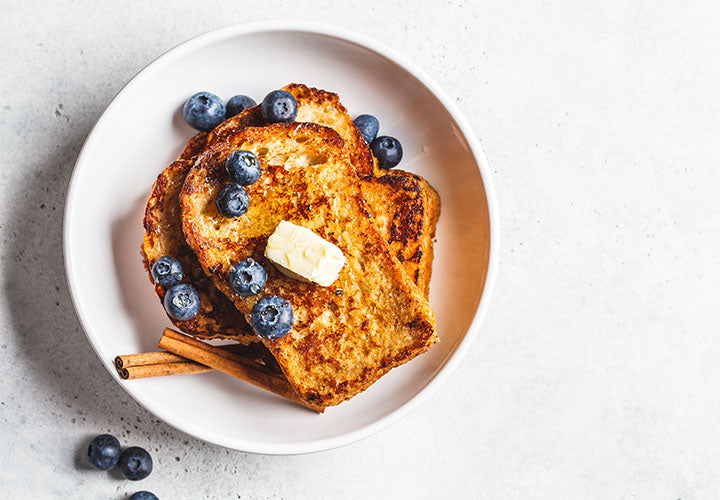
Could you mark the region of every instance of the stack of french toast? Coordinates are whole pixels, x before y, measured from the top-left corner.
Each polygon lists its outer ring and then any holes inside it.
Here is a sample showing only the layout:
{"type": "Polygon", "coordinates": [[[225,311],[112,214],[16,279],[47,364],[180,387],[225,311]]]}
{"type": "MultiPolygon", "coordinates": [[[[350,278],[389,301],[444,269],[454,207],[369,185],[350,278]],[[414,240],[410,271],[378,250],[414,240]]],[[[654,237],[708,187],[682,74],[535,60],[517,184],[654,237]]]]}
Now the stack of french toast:
{"type": "MultiPolygon", "coordinates": [[[[395,367],[428,350],[437,340],[435,318],[428,301],[433,255],[433,240],[441,204],[437,192],[420,176],[400,170],[381,170],[370,148],[336,94],[293,83],[281,89],[292,94],[297,103],[297,116],[292,123],[267,123],[258,105],[245,110],[209,131],[195,134],[179,157],[158,176],[145,209],[142,254],[152,282],[152,268],[163,256],[177,259],[183,268],[182,282],[192,286],[199,299],[199,310],[189,319],[170,318],[177,328],[198,339],[230,339],[242,344],[258,343],[302,400],[324,407],[338,404],[358,394],[395,367]],[[268,240],[283,221],[309,230],[342,251],[342,267],[332,284],[324,286],[280,270],[267,256],[268,240]],[[229,217],[218,209],[217,197],[228,183],[227,157],[235,150],[251,152],[259,163],[261,177],[244,188],[250,202],[242,216],[229,217]],[[291,306],[292,324],[281,336],[261,335],[253,325],[253,314],[263,297],[279,297],[291,306]],[[262,266],[265,283],[251,293],[239,293],[231,281],[237,262],[253,262],[262,266]]],[[[154,281],[156,294],[163,300],[168,289],[154,281]]]]}

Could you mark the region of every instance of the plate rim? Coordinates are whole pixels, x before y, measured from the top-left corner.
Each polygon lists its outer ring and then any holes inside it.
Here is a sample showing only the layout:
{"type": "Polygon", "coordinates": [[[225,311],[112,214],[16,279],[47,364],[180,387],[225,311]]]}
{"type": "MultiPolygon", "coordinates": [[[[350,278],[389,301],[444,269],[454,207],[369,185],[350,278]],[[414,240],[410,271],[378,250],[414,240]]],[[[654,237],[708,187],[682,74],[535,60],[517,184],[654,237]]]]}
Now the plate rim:
{"type": "Polygon", "coordinates": [[[252,453],[272,455],[296,455],[330,450],[351,444],[386,429],[412,412],[444,383],[459,365],[477,336],[488,309],[495,283],[499,257],[500,232],[498,207],[490,169],[477,136],[462,112],[452,99],[428,73],[399,52],[368,36],[343,27],[319,23],[300,21],[259,21],[229,25],[206,32],[179,43],[144,66],[117,92],[90,130],[77,157],[70,179],[66,196],[63,224],[63,251],[66,276],[73,306],[87,339],[103,365],[113,378],[135,401],[152,414],[177,430],[201,440],[227,448],[252,453]],[[236,438],[224,441],[200,429],[186,429],[180,420],[176,421],[151,406],[151,404],[120,381],[109,365],[102,359],[95,344],[95,335],[90,333],[90,321],[79,299],[70,238],[79,172],[83,170],[84,158],[112,108],[117,105],[118,97],[152,75],[166,63],[198,47],[237,37],[270,32],[292,32],[321,35],[351,43],[367,49],[405,69],[436,97],[455,121],[468,145],[477,165],[482,180],[487,202],[490,241],[487,272],[481,297],[472,321],[462,340],[429,381],[405,403],[390,413],[368,424],[337,436],[289,443],[268,442],[236,438]]]}

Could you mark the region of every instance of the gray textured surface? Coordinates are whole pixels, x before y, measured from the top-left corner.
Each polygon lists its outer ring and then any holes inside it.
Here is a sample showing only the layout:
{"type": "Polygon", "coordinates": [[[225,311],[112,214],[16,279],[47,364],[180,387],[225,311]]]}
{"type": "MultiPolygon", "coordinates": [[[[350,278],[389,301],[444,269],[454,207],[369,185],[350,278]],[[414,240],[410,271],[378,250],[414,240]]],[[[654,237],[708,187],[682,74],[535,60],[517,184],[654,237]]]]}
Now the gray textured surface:
{"type": "Polygon", "coordinates": [[[144,487],[164,498],[338,498],[717,498],[720,494],[720,390],[719,291],[720,93],[720,12],[713,1],[680,8],[680,2],[607,2],[594,6],[581,2],[366,2],[353,6],[333,1],[292,8],[280,2],[215,1],[207,8],[196,2],[173,2],[173,9],[147,2],[4,2],[0,47],[0,200],[0,276],[3,285],[0,306],[0,489],[19,498],[115,498],[144,487]],[[64,277],[61,242],[64,195],[76,155],[93,122],[124,83],[149,61],[190,36],[230,23],[290,16],[307,18],[320,11],[323,19],[377,37],[421,64],[458,100],[481,138],[495,176],[504,229],[499,282],[482,332],[463,364],[442,389],[405,420],[372,438],[339,450],[301,457],[265,457],[232,452],[191,439],[158,421],[132,401],[100,366],[74,315],[64,277]],[[105,430],[154,452],[156,472],[140,485],[85,468],[82,454],[88,437],[105,430]]]}

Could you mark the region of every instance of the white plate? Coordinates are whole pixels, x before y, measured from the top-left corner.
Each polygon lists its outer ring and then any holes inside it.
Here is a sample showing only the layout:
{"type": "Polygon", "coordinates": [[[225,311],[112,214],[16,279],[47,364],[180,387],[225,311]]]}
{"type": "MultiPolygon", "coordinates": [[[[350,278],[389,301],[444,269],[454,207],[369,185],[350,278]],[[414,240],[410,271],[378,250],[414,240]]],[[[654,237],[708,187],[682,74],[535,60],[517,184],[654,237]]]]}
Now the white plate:
{"type": "Polygon", "coordinates": [[[67,276],[76,309],[87,336],[104,365],[117,378],[112,362],[115,355],[154,350],[163,328],[169,324],[143,268],[139,250],[142,237],[141,217],[150,188],[157,174],[177,156],[193,132],[183,121],[180,110],[185,100],[196,91],[209,90],[226,99],[239,92],[261,100],[266,93],[294,81],[337,92],[352,115],[371,113],[379,118],[382,133],[399,137],[406,155],[399,167],[423,175],[441,193],[442,209],[437,235],[431,297],[441,342],[425,354],[388,374],[363,394],[319,416],[219,372],[118,382],[142,405],[169,424],[198,438],[234,449],[267,454],[294,454],[318,451],[345,445],[381,430],[407,414],[448,376],[468,349],[484,316],[497,264],[498,242],[497,211],[488,167],[475,134],[453,102],[423,71],[395,52],[363,36],[335,28],[311,24],[282,22],[231,26],[199,36],[167,52],[136,75],[113,100],[88,137],[75,166],[66,203],[64,237],[67,276]]]}

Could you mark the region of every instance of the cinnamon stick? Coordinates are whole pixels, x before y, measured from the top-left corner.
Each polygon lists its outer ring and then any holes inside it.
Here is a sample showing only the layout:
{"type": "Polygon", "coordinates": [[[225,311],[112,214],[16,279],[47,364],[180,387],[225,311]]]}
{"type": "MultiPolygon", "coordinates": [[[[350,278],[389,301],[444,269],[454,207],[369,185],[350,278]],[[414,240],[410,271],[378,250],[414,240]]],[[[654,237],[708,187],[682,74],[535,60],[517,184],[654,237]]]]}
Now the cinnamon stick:
{"type": "Polygon", "coordinates": [[[116,369],[120,370],[126,368],[148,365],[154,365],[172,363],[187,362],[187,359],[168,352],[149,352],[147,353],[125,355],[120,355],[115,358],[114,362],[116,369]]]}
{"type": "MultiPolygon", "coordinates": [[[[126,380],[131,379],[184,374],[202,373],[213,371],[213,369],[168,352],[159,351],[138,354],[120,355],[115,358],[114,363],[119,375],[126,380]]],[[[281,370],[270,353],[261,346],[233,344],[219,347],[225,351],[237,354],[249,359],[262,359],[264,365],[249,365],[255,368],[268,368],[276,374],[282,374],[281,370]]]]}
{"type": "MultiPolygon", "coordinates": [[[[203,373],[214,370],[210,367],[190,361],[180,362],[154,364],[124,367],[117,370],[122,378],[128,380],[142,378],[183,374],[203,373]]],[[[168,353],[157,353],[160,354],[170,354],[168,353]]]]}
{"type": "Polygon", "coordinates": [[[157,347],[231,375],[320,413],[324,412],[324,407],[305,402],[290,385],[286,379],[269,368],[253,360],[245,358],[239,355],[205,343],[170,329],[166,328],[157,347]]]}

